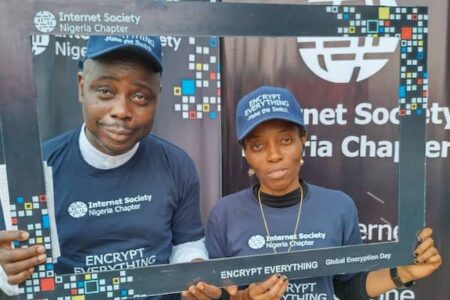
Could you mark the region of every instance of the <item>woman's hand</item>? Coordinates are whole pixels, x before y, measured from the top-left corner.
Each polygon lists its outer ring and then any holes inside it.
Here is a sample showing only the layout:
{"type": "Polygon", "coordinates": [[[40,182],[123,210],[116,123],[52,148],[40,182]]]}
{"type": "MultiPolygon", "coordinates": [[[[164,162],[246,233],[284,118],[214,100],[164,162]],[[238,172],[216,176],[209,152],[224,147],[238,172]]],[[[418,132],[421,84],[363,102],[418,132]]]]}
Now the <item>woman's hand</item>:
{"type": "MultiPolygon", "coordinates": [[[[435,248],[432,236],[432,230],[429,228],[424,228],[418,236],[419,245],[415,250],[413,254],[415,257],[415,265],[401,266],[397,267],[397,272],[400,279],[404,284],[413,281],[418,280],[430,275],[432,273],[442,264],[442,259],[439,251],[435,248]]],[[[389,269],[383,269],[369,272],[366,281],[366,291],[371,298],[374,298],[392,289],[396,288],[396,285],[391,278],[390,271],[389,269]]]]}
{"type": "Polygon", "coordinates": [[[442,258],[439,252],[435,246],[434,241],[432,237],[433,232],[431,228],[425,228],[418,236],[418,242],[420,243],[415,250],[414,255],[415,256],[414,265],[402,266],[398,267],[398,273],[401,280],[405,283],[412,281],[421,279],[428,276],[438,269],[442,263],[442,258]]]}

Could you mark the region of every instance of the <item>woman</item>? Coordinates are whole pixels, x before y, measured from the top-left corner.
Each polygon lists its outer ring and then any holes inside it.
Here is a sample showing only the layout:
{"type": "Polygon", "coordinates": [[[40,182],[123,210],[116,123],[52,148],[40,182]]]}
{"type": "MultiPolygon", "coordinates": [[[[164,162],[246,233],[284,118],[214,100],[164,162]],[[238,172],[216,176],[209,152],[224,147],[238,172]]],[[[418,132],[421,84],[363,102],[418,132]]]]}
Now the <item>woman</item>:
{"type": "MultiPolygon", "coordinates": [[[[263,86],[243,97],[238,103],[236,116],[238,141],[241,145],[250,168],[250,173],[254,173],[260,182],[249,188],[221,199],[212,210],[209,218],[206,235],[206,245],[211,258],[216,258],[260,254],[287,252],[295,250],[342,246],[362,243],[358,225],[357,210],[351,198],[342,192],[315,186],[300,179],[300,173],[303,162],[302,155],[307,136],[301,109],[295,97],[287,89],[263,86]],[[289,247],[291,240],[302,241],[303,247],[289,247]]],[[[231,292],[239,299],[272,298],[299,299],[333,299],[335,293],[341,300],[350,299],[367,299],[378,296],[386,291],[412,282],[429,275],[441,265],[441,257],[434,246],[431,229],[424,229],[418,237],[420,244],[414,253],[416,265],[373,271],[368,273],[328,276],[296,280],[288,284],[286,277],[275,275],[261,284],[254,284],[242,290],[231,292]]]]}

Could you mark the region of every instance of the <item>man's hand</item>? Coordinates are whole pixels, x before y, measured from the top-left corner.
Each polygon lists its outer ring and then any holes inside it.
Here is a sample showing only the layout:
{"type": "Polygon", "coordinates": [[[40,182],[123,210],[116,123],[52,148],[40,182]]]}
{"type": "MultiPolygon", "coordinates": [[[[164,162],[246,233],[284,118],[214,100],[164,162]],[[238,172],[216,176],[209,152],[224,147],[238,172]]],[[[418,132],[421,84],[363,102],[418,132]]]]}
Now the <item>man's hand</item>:
{"type": "MultiPolygon", "coordinates": [[[[188,300],[202,300],[217,299],[221,297],[222,291],[221,289],[215,286],[207,284],[204,282],[199,282],[195,284],[190,286],[186,290],[181,293],[183,299],[188,300]]],[[[237,291],[237,286],[232,286],[225,288],[230,295],[235,295],[237,291]]]]}
{"type": "Polygon", "coordinates": [[[10,244],[16,240],[23,241],[28,240],[29,234],[24,231],[0,231],[0,264],[7,275],[7,280],[9,284],[18,284],[23,282],[29,278],[33,272],[34,267],[45,262],[46,261],[45,248],[41,245],[37,245],[26,248],[13,249],[10,244]]]}
{"type": "Polygon", "coordinates": [[[236,296],[231,296],[231,299],[236,300],[276,300],[280,299],[285,292],[288,286],[288,281],[286,276],[282,276],[279,274],[277,274],[270,277],[270,278],[263,282],[249,285],[247,289],[238,292],[236,296]]]}

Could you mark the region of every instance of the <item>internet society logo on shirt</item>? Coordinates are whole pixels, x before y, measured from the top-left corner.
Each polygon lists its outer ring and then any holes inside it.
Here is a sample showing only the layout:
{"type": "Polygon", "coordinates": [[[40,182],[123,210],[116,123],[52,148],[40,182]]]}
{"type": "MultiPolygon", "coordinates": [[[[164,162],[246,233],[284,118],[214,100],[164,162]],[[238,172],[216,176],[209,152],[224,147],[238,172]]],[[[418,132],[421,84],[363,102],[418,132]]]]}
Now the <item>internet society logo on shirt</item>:
{"type": "Polygon", "coordinates": [[[273,248],[271,249],[294,247],[299,247],[314,246],[316,242],[318,242],[321,240],[325,240],[326,236],[326,232],[320,232],[312,231],[314,232],[300,233],[296,234],[276,235],[268,235],[264,236],[260,235],[254,235],[250,237],[248,241],[248,245],[250,248],[255,250],[264,248],[273,248]]]}
{"type": "Polygon", "coordinates": [[[261,235],[255,235],[249,238],[251,239],[248,240],[248,244],[251,249],[260,249],[264,247],[266,242],[265,243],[265,238],[261,235]]]}
{"type": "Polygon", "coordinates": [[[120,213],[131,212],[136,210],[140,210],[145,204],[149,204],[152,199],[152,195],[139,195],[135,196],[130,196],[122,197],[117,199],[109,200],[104,200],[84,202],[78,201],[73,202],[69,205],[68,210],[69,215],[75,218],[81,218],[87,215],[93,217],[98,217],[111,214],[120,213]]]}
{"type": "Polygon", "coordinates": [[[82,202],[78,201],[70,204],[68,210],[69,215],[75,218],[80,218],[85,216],[88,211],[88,208],[86,204],[82,202]]]}

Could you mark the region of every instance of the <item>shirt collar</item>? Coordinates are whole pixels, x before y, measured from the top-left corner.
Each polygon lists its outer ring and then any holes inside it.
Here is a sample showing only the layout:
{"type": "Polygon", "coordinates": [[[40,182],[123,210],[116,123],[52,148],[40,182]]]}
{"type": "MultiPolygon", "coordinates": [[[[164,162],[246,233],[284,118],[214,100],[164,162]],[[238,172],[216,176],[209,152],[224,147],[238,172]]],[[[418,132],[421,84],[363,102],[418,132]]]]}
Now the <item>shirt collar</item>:
{"type": "Polygon", "coordinates": [[[87,138],[85,131],[85,124],[83,124],[81,130],[79,138],[79,146],[81,154],[84,160],[91,166],[100,169],[110,169],[118,167],[124,164],[130,160],[136,152],[139,146],[139,142],[130,150],[122,154],[113,156],[114,155],[109,155],[102,152],[97,149],[91,144],[87,138]]]}

